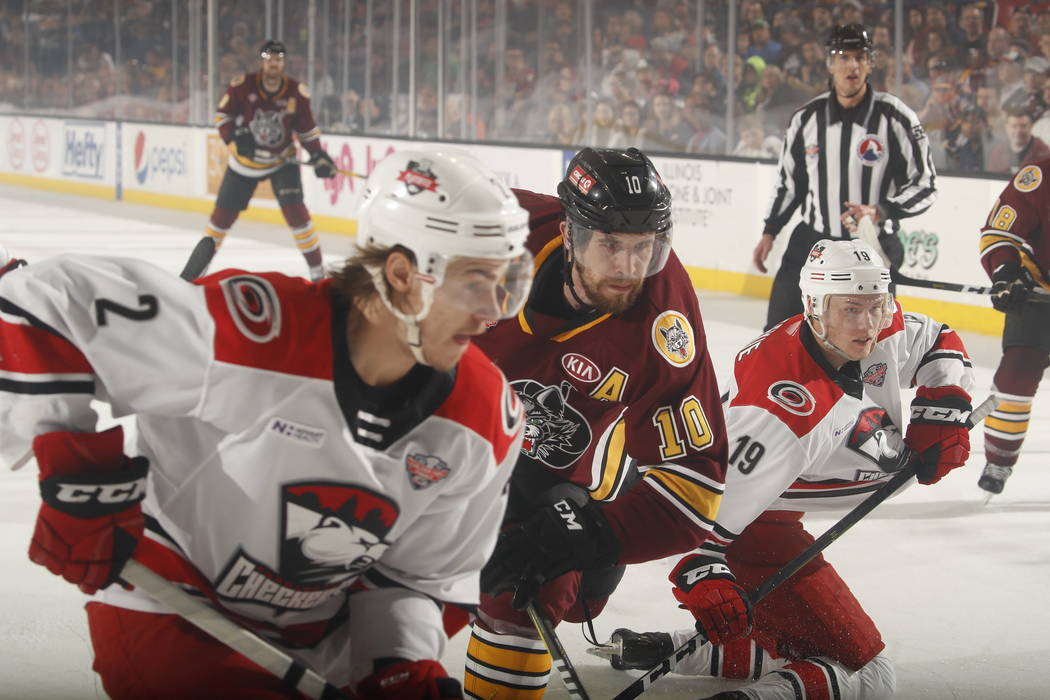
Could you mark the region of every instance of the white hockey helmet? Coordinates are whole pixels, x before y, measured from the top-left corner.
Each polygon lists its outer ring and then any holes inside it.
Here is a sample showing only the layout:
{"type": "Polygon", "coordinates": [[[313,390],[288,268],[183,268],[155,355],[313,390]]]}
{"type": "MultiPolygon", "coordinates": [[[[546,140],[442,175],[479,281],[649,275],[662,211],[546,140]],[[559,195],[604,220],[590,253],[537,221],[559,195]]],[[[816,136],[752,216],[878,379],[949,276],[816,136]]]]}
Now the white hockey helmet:
{"type": "Polygon", "coordinates": [[[861,239],[822,239],[813,246],[802,269],[799,283],[804,311],[808,318],[822,320],[828,304],[828,297],[832,295],[855,295],[886,294],[885,310],[882,328],[887,327],[891,323],[895,305],[889,289],[891,278],[889,269],[871,245],[861,239]]]}

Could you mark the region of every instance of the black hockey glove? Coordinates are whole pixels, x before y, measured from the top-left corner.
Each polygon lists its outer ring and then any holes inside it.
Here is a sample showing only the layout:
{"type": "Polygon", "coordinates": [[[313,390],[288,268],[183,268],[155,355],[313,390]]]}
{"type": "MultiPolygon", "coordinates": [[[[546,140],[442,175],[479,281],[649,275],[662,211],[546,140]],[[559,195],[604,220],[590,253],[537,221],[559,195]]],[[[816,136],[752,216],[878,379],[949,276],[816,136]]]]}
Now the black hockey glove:
{"type": "Polygon", "coordinates": [[[336,170],[333,161],[326,151],[322,149],[313,153],[308,164],[314,168],[315,175],[319,178],[326,179],[336,177],[336,170]]]}
{"type": "Polygon", "coordinates": [[[255,156],[256,144],[253,134],[247,125],[242,125],[235,128],[233,134],[233,140],[236,145],[237,153],[241,156],[252,160],[255,156]]]}
{"type": "Polygon", "coordinates": [[[1017,263],[1009,262],[1001,265],[993,272],[991,294],[991,301],[994,308],[1004,313],[1020,309],[1027,297],[1028,293],[1033,287],[1034,283],[1029,272],[1017,263]]]}
{"type": "Polygon", "coordinates": [[[620,545],[599,506],[588,499],[583,505],[569,498],[564,498],[543,508],[526,521],[501,532],[493,553],[481,574],[481,590],[494,596],[511,589],[514,593],[511,605],[518,609],[524,608],[535,596],[545,583],[572,570],[582,570],[613,565],[619,555],[620,545]]]}

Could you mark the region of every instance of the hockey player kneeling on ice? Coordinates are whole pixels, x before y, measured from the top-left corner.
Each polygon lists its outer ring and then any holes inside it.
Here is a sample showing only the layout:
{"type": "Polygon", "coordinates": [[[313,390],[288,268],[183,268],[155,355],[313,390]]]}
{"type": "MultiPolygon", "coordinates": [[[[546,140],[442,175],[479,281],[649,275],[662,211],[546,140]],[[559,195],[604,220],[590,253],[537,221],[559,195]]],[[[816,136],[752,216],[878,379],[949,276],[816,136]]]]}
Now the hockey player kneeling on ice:
{"type": "Polygon", "coordinates": [[[29,557],[93,596],[86,606],[96,669],[110,698],[299,698],[284,681],[190,624],[141,591],[113,585],[130,556],[192,593],[361,700],[438,700],[463,697],[460,685],[439,664],[446,642],[441,610],[446,603],[469,607],[478,604],[480,570],[495,545],[506,501],[505,491],[523,438],[523,411],[507,380],[470,341],[497,319],[514,316],[526,298],[532,274],[526,212],[494,174],[466,153],[450,150],[400,150],[376,166],[365,187],[358,219],[358,249],[332,277],[315,284],[279,274],[226,270],[191,285],[141,260],[62,255],[23,267],[0,264],[0,349],[8,379],[0,384],[0,463],[17,464],[31,448],[39,466],[42,499],[29,557]],[[108,401],[115,416],[136,414],[137,439],[125,445],[120,427],[98,432],[91,399],[108,401]]]}
{"type": "MultiPolygon", "coordinates": [[[[803,268],[800,282],[805,312],[781,323],[737,353],[725,413],[731,448],[726,487],[712,537],[677,564],[670,576],[676,597],[687,609],[706,609],[706,592],[699,584],[717,577],[753,590],[814,541],[800,521],[806,511],[851,509],[907,463],[913,450],[919,462],[917,481],[931,485],[965,462],[969,454],[968,419],[973,378],[971,365],[959,336],[945,326],[920,314],[903,313],[887,291],[890,273],[871,246],[858,240],[823,240],[814,245],[803,268]],[[904,437],[901,389],[918,386],[904,437]]],[[[866,700],[893,696],[896,677],[879,632],[843,580],[820,555],[753,608],[754,633],[721,645],[705,644],[676,668],[681,673],[750,680],[750,685],[714,697],[761,700],[825,697],[866,700]]],[[[690,629],[670,634],[617,631],[624,653],[613,661],[620,668],[649,668],[696,632],[690,629]]]]}

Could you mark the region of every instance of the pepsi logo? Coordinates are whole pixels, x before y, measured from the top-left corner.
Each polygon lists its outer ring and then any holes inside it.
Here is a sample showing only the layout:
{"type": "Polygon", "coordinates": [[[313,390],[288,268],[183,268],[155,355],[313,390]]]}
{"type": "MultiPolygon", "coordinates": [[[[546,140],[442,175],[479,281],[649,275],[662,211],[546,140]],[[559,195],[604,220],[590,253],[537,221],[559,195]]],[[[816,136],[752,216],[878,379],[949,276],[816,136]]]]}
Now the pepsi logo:
{"type": "Polygon", "coordinates": [[[596,364],[588,358],[578,353],[569,353],[562,356],[561,363],[564,370],[569,376],[581,382],[588,383],[597,381],[600,377],[600,371],[596,364]]]}

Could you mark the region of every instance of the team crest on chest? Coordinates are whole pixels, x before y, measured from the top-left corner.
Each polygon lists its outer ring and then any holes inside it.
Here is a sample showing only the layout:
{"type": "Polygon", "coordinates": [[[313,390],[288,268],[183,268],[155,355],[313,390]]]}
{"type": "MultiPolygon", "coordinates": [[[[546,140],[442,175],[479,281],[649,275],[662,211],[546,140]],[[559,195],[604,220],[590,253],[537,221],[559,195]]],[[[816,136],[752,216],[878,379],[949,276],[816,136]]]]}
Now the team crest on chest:
{"type": "Polygon", "coordinates": [[[450,469],[445,461],[438,456],[418,453],[406,456],[406,468],[411,486],[416,490],[424,489],[446,478],[450,474],[450,469]]]}
{"type": "Polygon", "coordinates": [[[284,129],[281,123],[282,113],[278,111],[260,110],[254,113],[250,126],[250,130],[257,144],[268,147],[273,147],[280,143],[284,135],[284,129]]]}
{"type": "Polygon", "coordinates": [[[567,399],[573,387],[567,382],[561,382],[560,386],[546,385],[536,381],[527,379],[512,382],[511,386],[516,390],[524,408],[525,421],[524,438],[521,449],[523,454],[556,469],[568,468],[588,446],[592,437],[589,425],[581,414],[568,404],[567,399]]]}
{"type": "Polygon", "coordinates": [[[771,384],[766,394],[769,399],[789,412],[796,415],[805,416],[812,414],[816,405],[814,397],[803,385],[789,380],[782,380],[771,384]]]}
{"type": "Polygon", "coordinates": [[[886,156],[887,151],[884,143],[876,134],[867,134],[861,141],[858,146],[857,153],[858,158],[863,165],[869,166],[873,166],[882,161],[886,156]]]}
{"type": "Polygon", "coordinates": [[[676,311],[664,311],[654,320],[652,328],[652,341],[660,355],[673,366],[683,367],[691,363],[695,355],[695,350],[693,329],[684,315],[676,311]]]}
{"type": "Polygon", "coordinates": [[[875,363],[868,368],[862,375],[863,382],[878,387],[883,386],[886,377],[887,367],[887,363],[875,363]]]}

